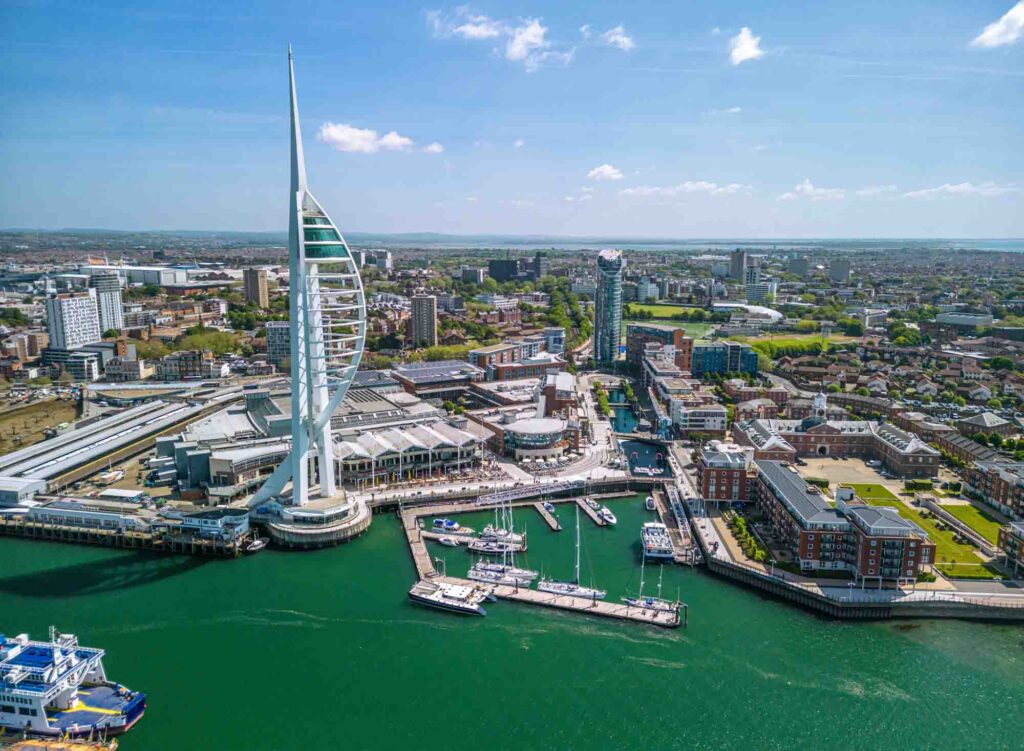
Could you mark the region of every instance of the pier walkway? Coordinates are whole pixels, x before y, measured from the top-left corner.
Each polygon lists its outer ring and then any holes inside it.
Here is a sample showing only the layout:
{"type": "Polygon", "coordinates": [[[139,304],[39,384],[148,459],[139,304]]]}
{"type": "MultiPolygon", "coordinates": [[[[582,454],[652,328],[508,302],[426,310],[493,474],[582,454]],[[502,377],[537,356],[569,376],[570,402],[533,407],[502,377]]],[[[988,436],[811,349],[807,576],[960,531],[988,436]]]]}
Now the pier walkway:
{"type": "Polygon", "coordinates": [[[600,517],[590,506],[586,504],[582,498],[579,498],[574,501],[580,509],[598,526],[606,526],[605,520],[600,517]]]}
{"type": "Polygon", "coordinates": [[[533,506],[552,530],[557,532],[562,530],[559,522],[544,506],[542,502],[535,502],[533,506]]]}

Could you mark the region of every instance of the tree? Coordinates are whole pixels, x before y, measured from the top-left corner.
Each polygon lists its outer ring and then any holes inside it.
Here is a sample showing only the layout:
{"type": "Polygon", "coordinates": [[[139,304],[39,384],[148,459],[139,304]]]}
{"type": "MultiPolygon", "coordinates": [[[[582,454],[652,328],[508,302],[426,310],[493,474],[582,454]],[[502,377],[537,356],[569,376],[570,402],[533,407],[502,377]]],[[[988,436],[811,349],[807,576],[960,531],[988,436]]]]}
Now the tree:
{"type": "Polygon", "coordinates": [[[111,328],[103,332],[102,338],[106,339],[111,338],[116,338],[120,336],[120,332],[117,329],[111,328]]]}
{"type": "Polygon", "coordinates": [[[1000,409],[1002,406],[1002,402],[999,398],[993,397],[986,401],[986,406],[992,409],[1000,409]]]}
{"type": "Polygon", "coordinates": [[[1014,367],[1014,362],[1010,357],[1002,356],[994,356],[988,363],[992,370],[1012,370],[1014,367]]]}
{"type": "Polygon", "coordinates": [[[1003,444],[1003,438],[1000,434],[996,433],[992,433],[989,437],[989,445],[993,447],[999,449],[1003,444]]]}
{"type": "Polygon", "coordinates": [[[829,393],[838,393],[842,390],[841,386],[837,383],[833,382],[828,385],[826,391],[829,393]]]}
{"type": "Polygon", "coordinates": [[[952,403],[958,406],[962,407],[966,405],[966,399],[962,396],[957,396],[953,398],[952,403]]]}

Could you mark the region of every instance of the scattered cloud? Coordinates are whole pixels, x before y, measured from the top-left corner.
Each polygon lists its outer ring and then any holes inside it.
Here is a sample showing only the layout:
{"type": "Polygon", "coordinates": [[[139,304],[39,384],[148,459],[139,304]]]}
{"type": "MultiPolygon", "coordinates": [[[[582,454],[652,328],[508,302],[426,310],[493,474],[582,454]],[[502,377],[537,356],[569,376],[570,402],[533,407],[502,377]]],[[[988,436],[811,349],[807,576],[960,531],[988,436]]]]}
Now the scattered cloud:
{"type": "Polygon", "coordinates": [[[522,148],[525,144],[525,140],[523,139],[517,139],[514,143],[513,145],[515,149],[517,149],[522,148]]]}
{"type": "Polygon", "coordinates": [[[476,203],[480,200],[476,197],[474,196],[470,196],[465,200],[470,203],[476,203]]]}
{"type": "Polygon", "coordinates": [[[508,205],[521,208],[526,207],[531,207],[535,205],[535,203],[533,200],[523,199],[512,199],[507,201],[502,201],[502,203],[508,205]]]}
{"type": "Polygon", "coordinates": [[[712,109],[707,111],[706,114],[711,115],[738,114],[742,112],[742,107],[738,106],[728,107],[730,108],[720,109],[712,109]]]}
{"type": "Polygon", "coordinates": [[[806,179],[794,187],[793,191],[784,193],[778,196],[777,200],[795,200],[801,198],[808,198],[813,201],[828,200],[839,200],[844,198],[846,194],[845,189],[839,188],[825,188],[814,186],[809,179],[806,179]]]}
{"type": "Polygon", "coordinates": [[[761,152],[769,149],[771,147],[766,144],[758,144],[751,147],[751,151],[757,152],[761,152]]]}
{"type": "Polygon", "coordinates": [[[590,38],[592,33],[591,28],[589,24],[584,24],[579,28],[579,32],[582,38],[586,40],[590,38]]]}
{"type": "Polygon", "coordinates": [[[439,10],[432,10],[427,12],[428,21],[431,25],[435,36],[442,37],[458,37],[471,40],[481,40],[495,38],[504,33],[505,27],[501,22],[481,14],[474,13],[465,5],[448,14],[444,14],[439,10]]]}
{"type": "Polygon", "coordinates": [[[470,41],[493,40],[504,39],[503,45],[494,51],[509,61],[522,63],[528,72],[534,72],[543,65],[567,65],[573,60],[575,49],[555,49],[547,37],[548,28],[537,18],[525,18],[511,22],[492,18],[474,11],[467,6],[461,6],[446,12],[436,10],[428,11],[426,16],[436,38],[458,38],[470,41]]]}
{"type": "Polygon", "coordinates": [[[722,31],[720,27],[713,27],[710,32],[710,34],[715,36],[719,35],[723,32],[722,31]]]}
{"type": "Polygon", "coordinates": [[[1004,185],[998,185],[992,182],[987,182],[976,185],[970,182],[963,182],[956,184],[946,183],[936,187],[910,191],[903,194],[903,198],[934,198],[948,196],[968,196],[995,197],[1022,191],[1020,187],[1012,184],[1004,185]]]}
{"type": "Polygon", "coordinates": [[[748,187],[738,183],[723,184],[707,181],[687,181],[676,185],[666,186],[638,186],[624,189],[620,191],[620,195],[645,197],[652,196],[665,196],[670,197],[683,194],[700,193],[718,196],[735,194],[748,187]]]}
{"type": "Polygon", "coordinates": [[[989,48],[1003,46],[1015,43],[1024,35],[1024,0],[1017,3],[998,20],[986,26],[982,32],[971,41],[971,46],[989,48]]]}
{"type": "MultiPolygon", "coordinates": [[[[321,125],[316,138],[339,151],[349,153],[376,153],[380,151],[411,151],[415,145],[413,140],[394,131],[379,135],[375,129],[359,128],[349,124],[337,124],[329,122],[321,125]]],[[[422,149],[428,153],[443,153],[443,145],[434,142],[422,149]]]]}
{"type": "Polygon", "coordinates": [[[589,171],[586,176],[590,179],[596,181],[611,180],[619,180],[623,178],[622,172],[617,168],[609,164],[603,164],[589,171]]]}
{"type": "Polygon", "coordinates": [[[635,40],[627,34],[622,24],[608,30],[601,35],[602,41],[606,44],[627,52],[635,48],[635,40]]]}
{"type": "Polygon", "coordinates": [[[760,45],[761,37],[754,36],[749,27],[742,27],[740,33],[730,39],[730,58],[732,65],[737,66],[746,61],[758,59],[765,54],[760,45]]]}
{"type": "Polygon", "coordinates": [[[897,190],[897,186],[893,184],[887,184],[883,185],[872,185],[866,186],[855,191],[855,194],[860,197],[875,197],[883,195],[895,193],[897,190]]]}
{"type": "Polygon", "coordinates": [[[594,188],[593,186],[584,186],[580,188],[580,191],[584,193],[593,193],[595,189],[594,188]]]}

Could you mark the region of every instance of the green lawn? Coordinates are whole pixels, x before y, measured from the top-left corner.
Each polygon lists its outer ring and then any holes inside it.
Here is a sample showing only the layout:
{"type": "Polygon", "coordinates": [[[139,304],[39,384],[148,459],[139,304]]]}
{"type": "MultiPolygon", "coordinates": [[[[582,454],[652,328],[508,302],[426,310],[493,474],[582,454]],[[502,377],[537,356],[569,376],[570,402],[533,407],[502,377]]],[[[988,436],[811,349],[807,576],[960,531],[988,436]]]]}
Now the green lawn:
{"type": "Polygon", "coordinates": [[[842,483],[839,487],[848,487],[853,489],[858,497],[871,505],[892,505],[897,506],[901,505],[898,497],[882,485],[874,483],[842,483]],[[885,501],[887,504],[871,503],[874,501],[885,501]]]}
{"type": "Polygon", "coordinates": [[[1001,525],[994,517],[972,505],[960,505],[946,504],[941,508],[978,533],[994,545],[998,543],[998,532],[1001,525]]]}
{"type": "Polygon", "coordinates": [[[708,332],[719,324],[701,323],[693,323],[682,321],[663,320],[645,321],[631,321],[623,320],[622,327],[622,335],[624,340],[626,333],[626,327],[628,323],[635,323],[642,324],[653,323],[685,329],[687,336],[691,337],[696,341],[702,339],[707,336],[708,332]]]}
{"type": "Polygon", "coordinates": [[[689,313],[700,308],[668,304],[655,304],[630,302],[624,304],[624,309],[627,305],[631,311],[636,312],[642,311],[650,314],[655,318],[671,318],[682,313],[689,313]]]}

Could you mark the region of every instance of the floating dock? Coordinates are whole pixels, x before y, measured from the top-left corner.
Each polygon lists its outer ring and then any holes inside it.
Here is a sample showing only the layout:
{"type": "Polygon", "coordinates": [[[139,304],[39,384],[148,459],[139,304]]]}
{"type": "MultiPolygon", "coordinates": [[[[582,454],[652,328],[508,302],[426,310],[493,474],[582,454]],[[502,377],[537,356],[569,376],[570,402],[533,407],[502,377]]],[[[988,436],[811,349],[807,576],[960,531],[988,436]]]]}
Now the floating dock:
{"type": "Polygon", "coordinates": [[[556,518],[544,507],[543,502],[538,502],[533,504],[534,507],[552,530],[557,532],[562,530],[560,524],[556,518]]]}
{"type": "Polygon", "coordinates": [[[586,504],[582,498],[580,498],[575,500],[578,507],[598,526],[606,526],[606,521],[599,516],[596,511],[586,504]]]}

